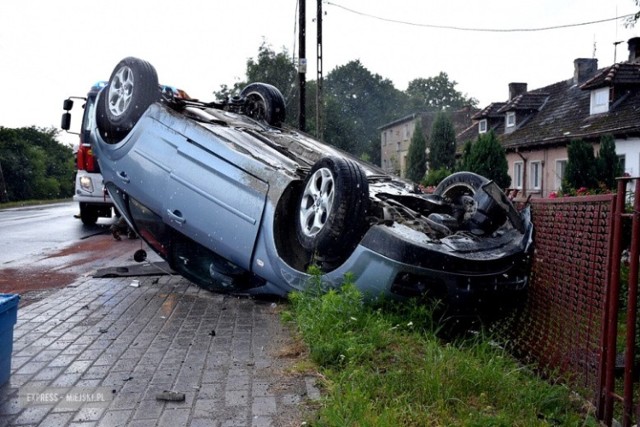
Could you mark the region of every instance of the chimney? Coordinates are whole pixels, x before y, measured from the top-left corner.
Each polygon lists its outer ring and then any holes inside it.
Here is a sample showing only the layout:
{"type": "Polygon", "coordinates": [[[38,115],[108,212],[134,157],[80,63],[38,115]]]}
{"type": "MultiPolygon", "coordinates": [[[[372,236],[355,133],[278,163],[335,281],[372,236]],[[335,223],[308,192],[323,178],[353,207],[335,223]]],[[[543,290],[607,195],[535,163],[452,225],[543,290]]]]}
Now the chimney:
{"type": "Polygon", "coordinates": [[[634,63],[639,63],[640,61],[640,37],[635,37],[628,40],[629,60],[629,62],[634,63]]]}
{"type": "Polygon", "coordinates": [[[573,83],[577,85],[581,84],[593,76],[594,76],[597,70],[597,64],[598,62],[596,58],[578,58],[574,60],[574,72],[573,83]]]}
{"type": "Polygon", "coordinates": [[[516,97],[527,92],[527,83],[512,83],[514,82],[508,84],[509,90],[509,101],[510,101],[516,97]]]}

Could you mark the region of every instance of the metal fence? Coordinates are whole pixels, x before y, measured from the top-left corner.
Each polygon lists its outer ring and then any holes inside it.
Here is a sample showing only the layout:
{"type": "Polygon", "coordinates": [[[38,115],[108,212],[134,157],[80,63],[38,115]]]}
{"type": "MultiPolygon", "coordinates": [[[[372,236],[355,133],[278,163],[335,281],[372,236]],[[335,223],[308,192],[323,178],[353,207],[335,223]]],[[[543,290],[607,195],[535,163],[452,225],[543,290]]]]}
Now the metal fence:
{"type": "Polygon", "coordinates": [[[638,273],[640,249],[640,177],[619,179],[613,219],[610,278],[605,309],[605,327],[602,332],[603,338],[602,354],[600,367],[602,380],[596,402],[600,419],[610,426],[615,414],[615,403],[621,403],[621,418],[623,427],[631,426],[640,419],[640,409],[638,402],[636,376],[638,369],[636,356],[638,344],[637,328],[638,290],[638,273]],[[628,246],[628,264],[623,269],[621,255],[625,246],[628,246]],[[631,183],[635,183],[633,196],[626,191],[631,183]],[[621,280],[623,270],[627,276],[625,281],[621,280]]]}
{"type": "Polygon", "coordinates": [[[525,360],[532,362],[547,374],[562,378],[594,403],[598,419],[610,427],[616,418],[626,427],[640,423],[640,354],[640,329],[638,311],[638,283],[640,258],[640,177],[619,178],[617,194],[568,198],[532,200],[532,216],[535,227],[535,247],[529,296],[523,309],[497,326],[496,330],[501,337],[512,346],[514,352],[525,360]]]}
{"type": "Polygon", "coordinates": [[[510,343],[517,354],[529,361],[534,361],[544,371],[561,376],[582,389],[596,392],[600,381],[599,364],[602,345],[602,332],[608,277],[611,242],[611,220],[614,203],[614,195],[593,196],[552,199],[532,199],[532,216],[535,228],[535,247],[529,296],[523,310],[501,324],[499,330],[502,337],[510,343]]]}

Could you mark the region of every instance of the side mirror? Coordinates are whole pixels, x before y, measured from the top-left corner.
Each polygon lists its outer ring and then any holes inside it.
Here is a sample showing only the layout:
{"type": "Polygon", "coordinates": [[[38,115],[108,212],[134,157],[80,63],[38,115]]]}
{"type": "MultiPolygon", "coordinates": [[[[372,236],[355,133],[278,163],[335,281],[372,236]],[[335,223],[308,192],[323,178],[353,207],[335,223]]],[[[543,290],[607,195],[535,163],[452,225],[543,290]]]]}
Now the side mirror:
{"type": "Polygon", "coordinates": [[[73,107],[73,100],[71,99],[65,99],[63,102],[63,110],[68,111],[70,111],[73,107]]]}
{"type": "MultiPolygon", "coordinates": [[[[64,113],[63,113],[61,121],[61,129],[68,131],[69,131],[71,123],[71,114],[68,112],[64,113]]],[[[71,103],[74,101],[66,100],[72,102],[71,103]]],[[[65,102],[65,107],[66,105],[66,101],[65,102]]]]}

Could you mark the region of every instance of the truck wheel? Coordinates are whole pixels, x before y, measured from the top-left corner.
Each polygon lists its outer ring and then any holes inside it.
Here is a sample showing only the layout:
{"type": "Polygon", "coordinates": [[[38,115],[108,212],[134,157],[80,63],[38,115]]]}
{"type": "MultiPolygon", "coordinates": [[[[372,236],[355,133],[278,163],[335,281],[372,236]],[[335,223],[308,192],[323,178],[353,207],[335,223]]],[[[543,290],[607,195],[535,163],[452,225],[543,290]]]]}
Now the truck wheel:
{"type": "Polygon", "coordinates": [[[247,116],[259,121],[263,121],[272,126],[280,127],[284,121],[286,113],[285,108],[285,101],[281,92],[274,86],[264,83],[252,83],[245,87],[240,94],[241,98],[245,99],[244,111],[247,116]]]}
{"type": "Polygon", "coordinates": [[[94,207],[82,204],[80,206],[80,217],[83,224],[88,225],[93,225],[97,223],[98,217],[98,212],[94,207]]]}
{"type": "Polygon", "coordinates": [[[127,57],[119,62],[114,69],[107,85],[101,92],[99,101],[97,105],[97,124],[102,138],[109,143],[116,143],[121,141],[132,129],[149,106],[160,99],[157,73],[152,65],[145,61],[134,57],[127,57]]]}
{"type": "Polygon", "coordinates": [[[337,258],[353,250],[362,234],[366,223],[365,219],[369,206],[369,188],[366,176],[360,167],[354,161],[333,157],[325,157],[316,163],[305,180],[304,189],[299,200],[296,228],[298,240],[305,249],[326,258],[337,258]]]}

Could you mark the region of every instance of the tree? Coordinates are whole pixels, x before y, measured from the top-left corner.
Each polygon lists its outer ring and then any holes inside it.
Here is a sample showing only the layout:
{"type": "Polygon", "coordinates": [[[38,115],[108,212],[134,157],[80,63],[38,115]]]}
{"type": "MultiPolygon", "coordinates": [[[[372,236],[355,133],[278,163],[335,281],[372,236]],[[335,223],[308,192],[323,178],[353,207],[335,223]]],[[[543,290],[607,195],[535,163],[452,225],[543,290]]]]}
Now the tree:
{"type": "Polygon", "coordinates": [[[7,190],[4,178],[4,174],[2,170],[2,165],[0,160],[0,203],[5,203],[9,201],[7,193],[7,190]]]}
{"type": "Polygon", "coordinates": [[[470,161],[471,151],[473,144],[472,140],[468,140],[463,146],[462,150],[462,154],[456,165],[455,170],[458,171],[470,171],[470,161]]]}
{"type": "Polygon", "coordinates": [[[360,157],[366,153],[374,163],[379,164],[380,154],[380,143],[378,127],[383,124],[397,118],[399,114],[406,114],[406,98],[403,93],[395,88],[391,81],[369,71],[359,61],[355,60],[336,68],[328,74],[324,86],[324,111],[323,134],[326,141],[333,145],[360,157]]]}
{"type": "Polygon", "coordinates": [[[455,163],[456,139],[454,126],[448,115],[442,112],[438,112],[432,126],[430,139],[429,164],[429,169],[442,169],[453,170],[455,163]]]}
{"type": "Polygon", "coordinates": [[[570,193],[572,189],[578,189],[582,187],[589,188],[597,188],[597,181],[595,159],[592,145],[587,143],[582,140],[572,140],[567,148],[568,158],[564,181],[562,185],[562,191],[565,193],[570,193]]]}
{"type": "Polygon", "coordinates": [[[504,149],[493,132],[483,134],[479,135],[477,141],[471,145],[468,157],[464,162],[467,170],[474,172],[494,181],[500,188],[508,188],[511,183],[511,178],[508,173],[508,165],[504,149]]]}
{"type": "Polygon", "coordinates": [[[610,135],[601,138],[600,148],[596,164],[596,173],[597,181],[608,189],[612,190],[616,189],[616,177],[621,176],[623,172],[616,152],[615,139],[610,135]]]}
{"type": "Polygon", "coordinates": [[[5,199],[11,201],[34,199],[47,199],[69,197],[73,195],[74,184],[73,180],[74,168],[73,154],[72,149],[59,143],[56,139],[57,131],[53,129],[39,129],[34,127],[14,129],[0,127],[0,162],[6,190],[5,199]]]}
{"type": "MultiPolygon", "coordinates": [[[[626,25],[633,27],[637,22],[640,18],[640,11],[637,11],[632,17],[628,18],[626,25]]],[[[640,7],[640,0],[634,0],[636,5],[640,7]]]]}
{"type": "Polygon", "coordinates": [[[427,158],[426,151],[427,143],[422,128],[422,124],[420,119],[418,119],[415,125],[415,129],[410,144],[407,155],[407,168],[406,177],[414,182],[419,183],[422,181],[426,172],[426,164],[427,158]]]}
{"type": "Polygon", "coordinates": [[[448,110],[461,108],[468,105],[475,106],[478,104],[478,100],[466,96],[455,89],[457,82],[450,80],[446,72],[440,72],[437,76],[426,78],[417,78],[409,82],[406,92],[410,100],[411,106],[414,110],[423,111],[448,110]]]}

